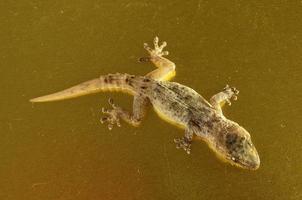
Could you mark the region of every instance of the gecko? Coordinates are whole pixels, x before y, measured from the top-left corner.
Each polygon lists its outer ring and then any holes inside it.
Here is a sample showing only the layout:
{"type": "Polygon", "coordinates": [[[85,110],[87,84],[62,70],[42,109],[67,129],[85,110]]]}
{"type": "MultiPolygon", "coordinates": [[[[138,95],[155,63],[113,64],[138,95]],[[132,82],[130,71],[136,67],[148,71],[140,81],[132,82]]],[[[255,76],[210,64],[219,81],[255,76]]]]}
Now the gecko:
{"type": "Polygon", "coordinates": [[[209,146],[221,160],[241,168],[252,170],[258,169],[260,165],[260,159],[256,149],[251,139],[249,132],[237,123],[225,117],[222,111],[222,107],[225,103],[231,105],[231,100],[236,100],[239,92],[235,87],[226,86],[222,91],[212,96],[208,101],[193,89],[179,83],[170,81],[176,74],[175,70],[176,66],[173,62],[166,58],[169,52],[163,50],[167,45],[166,41],[159,44],[159,37],[155,37],[153,41],[154,48],[151,48],[146,42],[143,47],[148,51],[148,56],[138,59],[142,62],[151,62],[155,65],[156,69],[143,76],[118,73],[105,75],[99,77],[79,84],[70,88],[51,94],[31,99],[30,102],[41,102],[54,101],[72,98],[102,91],[120,91],[129,93],[134,96],[132,112],[126,110],[115,104],[112,98],[108,98],[111,109],[101,108],[105,116],[100,119],[101,123],[107,123],[110,131],[116,125],[121,126],[120,119],[134,126],[138,126],[146,114],[146,110],[149,105],[152,105],[155,111],[164,119],[184,129],[184,136],[179,138],[174,139],[177,148],[182,149],[190,155],[193,138],[199,138],[206,142],[209,146]]]}

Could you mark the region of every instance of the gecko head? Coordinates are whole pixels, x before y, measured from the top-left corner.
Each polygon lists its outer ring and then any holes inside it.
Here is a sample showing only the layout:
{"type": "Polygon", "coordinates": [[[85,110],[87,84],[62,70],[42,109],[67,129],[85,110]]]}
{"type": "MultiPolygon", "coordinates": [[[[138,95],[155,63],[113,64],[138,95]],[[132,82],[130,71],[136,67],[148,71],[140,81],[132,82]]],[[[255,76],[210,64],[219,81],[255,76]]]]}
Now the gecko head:
{"type": "Polygon", "coordinates": [[[247,169],[254,170],[258,169],[260,165],[260,159],[256,149],[251,140],[250,134],[243,128],[237,124],[233,124],[233,125],[227,128],[223,135],[217,150],[220,155],[228,162],[233,165],[243,168],[247,169]]]}

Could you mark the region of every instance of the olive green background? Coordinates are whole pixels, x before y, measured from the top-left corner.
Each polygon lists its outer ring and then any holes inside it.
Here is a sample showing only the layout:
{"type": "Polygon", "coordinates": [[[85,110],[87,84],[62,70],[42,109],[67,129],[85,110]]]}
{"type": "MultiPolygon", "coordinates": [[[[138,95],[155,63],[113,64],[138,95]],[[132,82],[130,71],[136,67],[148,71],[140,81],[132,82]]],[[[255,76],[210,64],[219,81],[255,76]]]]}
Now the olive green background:
{"type": "Polygon", "coordinates": [[[302,119],[301,115],[302,85],[301,81],[302,65],[302,2],[293,0],[243,1],[238,0],[210,1],[202,0],[196,1],[104,0],[4,1],[0,1],[0,111],[0,200],[36,200],[103,199],[107,200],[150,199],[186,199],[245,200],[284,199],[297,200],[302,199],[302,119]],[[130,109],[132,97],[119,93],[104,93],[54,103],[34,104],[27,102],[31,98],[58,91],[103,74],[118,72],[143,75],[155,68],[151,65],[137,62],[138,58],[147,54],[142,47],[143,42],[151,42],[155,35],[168,42],[169,58],[177,64],[177,75],[174,80],[191,87],[208,99],[223,88],[227,83],[238,88],[240,92],[238,101],[224,108],[225,115],[244,126],[250,133],[261,157],[261,165],[258,171],[243,170],[219,161],[207,145],[199,141],[193,143],[191,156],[176,148],[173,139],[182,135],[183,131],[163,121],[150,109],[146,118],[138,129],[123,123],[122,127],[109,130],[99,122],[101,116],[100,107],[108,106],[107,99],[112,96],[118,104],[130,109]]]}

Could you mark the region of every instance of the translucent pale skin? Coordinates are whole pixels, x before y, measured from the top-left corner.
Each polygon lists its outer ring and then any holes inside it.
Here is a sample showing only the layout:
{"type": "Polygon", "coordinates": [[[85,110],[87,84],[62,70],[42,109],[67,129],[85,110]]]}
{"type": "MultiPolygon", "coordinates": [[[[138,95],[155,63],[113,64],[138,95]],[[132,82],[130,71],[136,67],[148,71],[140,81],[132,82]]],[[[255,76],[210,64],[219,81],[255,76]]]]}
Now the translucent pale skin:
{"type": "Polygon", "coordinates": [[[143,44],[150,56],[139,59],[142,61],[151,61],[157,68],[144,76],[137,76],[126,74],[109,74],[80,84],[62,91],[52,94],[36,98],[29,100],[32,102],[41,102],[61,100],[75,97],[97,92],[111,90],[124,91],[134,95],[133,108],[132,113],[114,104],[112,99],[109,99],[109,103],[112,107],[111,111],[107,109],[101,109],[106,116],[100,120],[103,123],[108,123],[108,128],[112,129],[114,124],[120,127],[120,118],[134,126],[138,126],[141,122],[146,113],[147,106],[151,104],[159,115],[164,119],[183,128],[186,131],[183,137],[174,140],[177,148],[184,149],[189,155],[193,138],[198,137],[205,141],[218,157],[231,164],[242,168],[254,170],[259,168],[260,164],[259,156],[256,149],[251,140],[250,134],[242,127],[235,122],[228,119],[223,115],[221,107],[224,103],[230,104],[231,99],[236,100],[239,91],[232,87],[227,86],[220,92],[214,95],[209,102],[191,88],[174,82],[168,81],[175,76],[175,64],[163,56],[169,53],[162,49],[168,44],[164,42],[159,46],[157,37],[154,38],[154,49],[150,48],[147,44],[143,44]]]}

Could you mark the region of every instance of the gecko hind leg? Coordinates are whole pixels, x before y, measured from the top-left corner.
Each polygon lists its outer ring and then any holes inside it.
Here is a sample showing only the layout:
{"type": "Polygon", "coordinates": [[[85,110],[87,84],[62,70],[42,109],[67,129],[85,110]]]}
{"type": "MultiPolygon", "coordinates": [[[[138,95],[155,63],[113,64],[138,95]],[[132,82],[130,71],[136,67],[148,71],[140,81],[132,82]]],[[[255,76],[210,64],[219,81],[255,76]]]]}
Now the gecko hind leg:
{"type": "Polygon", "coordinates": [[[153,50],[147,43],[144,43],[144,48],[148,51],[149,55],[148,57],[139,58],[141,62],[150,61],[154,64],[157,68],[146,75],[146,76],[156,80],[168,80],[172,79],[175,75],[175,64],[171,61],[166,58],[162,57],[169,54],[168,50],[167,52],[162,50],[167,46],[167,44],[164,40],[161,45],[158,44],[159,40],[158,37],[155,37],[153,42],[154,46],[153,50]]]}
{"type": "Polygon", "coordinates": [[[115,124],[119,127],[121,126],[120,119],[121,119],[134,126],[138,126],[141,122],[143,118],[145,115],[148,102],[149,102],[148,99],[140,96],[134,96],[133,107],[133,113],[131,113],[124,109],[114,104],[112,97],[111,99],[110,97],[108,101],[112,108],[111,110],[103,108],[102,107],[102,111],[106,116],[101,118],[100,122],[103,123],[107,122],[108,124],[108,129],[111,130],[115,124]]]}
{"type": "Polygon", "coordinates": [[[185,131],[185,133],[184,137],[180,138],[174,139],[174,141],[176,144],[176,148],[179,149],[184,149],[188,155],[189,153],[190,155],[191,148],[191,144],[193,139],[194,131],[188,128],[185,131]]]}
{"type": "Polygon", "coordinates": [[[223,89],[223,91],[216,94],[212,97],[211,96],[210,102],[213,107],[217,110],[221,112],[222,112],[221,108],[226,102],[229,105],[231,105],[231,99],[233,100],[237,100],[237,96],[239,93],[239,91],[234,87],[230,87],[229,85],[225,85],[227,86],[223,89]]]}

